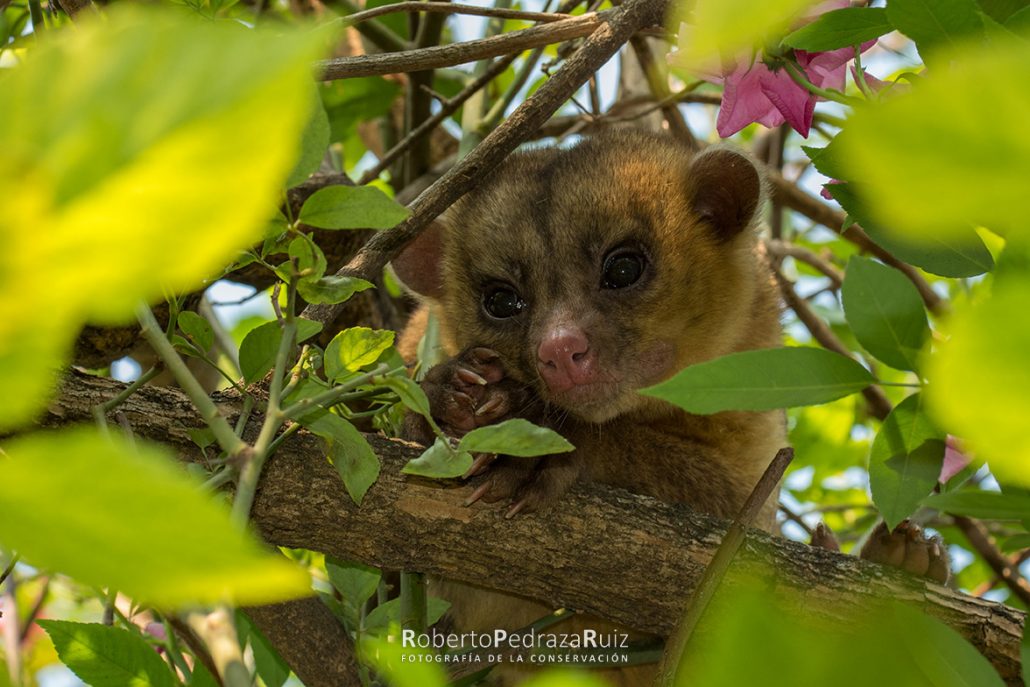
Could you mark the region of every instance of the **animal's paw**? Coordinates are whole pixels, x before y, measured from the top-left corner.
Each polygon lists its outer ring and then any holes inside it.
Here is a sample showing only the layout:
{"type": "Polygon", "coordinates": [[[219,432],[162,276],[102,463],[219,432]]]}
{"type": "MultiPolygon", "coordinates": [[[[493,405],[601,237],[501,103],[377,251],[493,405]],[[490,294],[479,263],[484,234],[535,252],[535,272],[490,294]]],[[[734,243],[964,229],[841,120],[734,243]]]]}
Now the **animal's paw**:
{"type": "Polygon", "coordinates": [[[469,474],[482,475],[464,505],[469,506],[480,500],[490,503],[501,501],[509,503],[505,516],[509,519],[520,513],[545,510],[558,502],[581,474],[582,465],[574,453],[552,455],[539,458],[525,458],[504,456],[491,460],[487,457],[478,458],[469,474]]]}
{"type": "Polygon", "coordinates": [[[528,407],[534,405],[533,396],[525,386],[506,377],[505,369],[498,354],[489,348],[473,347],[452,359],[430,369],[421,385],[429,401],[432,415],[447,435],[459,438],[471,430],[517,416],[524,417],[528,407]]]}
{"type": "Polygon", "coordinates": [[[916,575],[928,578],[941,584],[947,583],[950,573],[947,553],[942,539],[938,536],[929,536],[917,525],[905,519],[891,532],[883,522],[875,529],[862,549],[860,555],[863,559],[899,568],[916,575]]]}

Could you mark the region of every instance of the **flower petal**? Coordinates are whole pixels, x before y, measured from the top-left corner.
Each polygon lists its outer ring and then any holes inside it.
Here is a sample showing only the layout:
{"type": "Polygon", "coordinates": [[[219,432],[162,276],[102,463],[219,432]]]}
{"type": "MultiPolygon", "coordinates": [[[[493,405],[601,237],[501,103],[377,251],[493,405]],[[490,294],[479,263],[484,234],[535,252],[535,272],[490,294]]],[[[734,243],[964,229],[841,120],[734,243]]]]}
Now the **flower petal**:
{"type": "Polygon", "coordinates": [[[781,114],[784,120],[802,136],[807,138],[812,122],[815,102],[815,98],[803,88],[794,82],[788,73],[784,70],[775,73],[766,69],[765,73],[761,74],[759,78],[762,92],[781,114]]]}
{"type": "Polygon", "coordinates": [[[757,63],[753,65],[738,65],[734,71],[725,76],[722,101],[717,122],[717,130],[722,139],[731,136],[753,122],[758,122],[770,127],[777,126],[783,123],[784,119],[776,107],[764,93],[761,81],[764,74],[771,74],[765,64],[757,63]]]}

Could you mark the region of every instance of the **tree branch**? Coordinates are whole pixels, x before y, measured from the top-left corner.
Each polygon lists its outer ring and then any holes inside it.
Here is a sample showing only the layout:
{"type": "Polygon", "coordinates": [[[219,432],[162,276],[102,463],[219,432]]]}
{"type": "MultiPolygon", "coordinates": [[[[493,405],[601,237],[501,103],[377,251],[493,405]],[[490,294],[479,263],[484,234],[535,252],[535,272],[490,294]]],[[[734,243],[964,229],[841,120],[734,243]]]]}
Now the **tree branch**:
{"type": "MultiPolygon", "coordinates": [[[[593,15],[600,23],[583,45],[553,77],[517,108],[507,120],[488,135],[484,141],[455,165],[437,182],[410,205],[411,215],[403,222],[392,229],[375,234],[351,261],[336,274],[343,276],[375,277],[403,246],[418,235],[431,221],[472,188],[522,142],[529,138],[548,118],[563,103],[641,27],[661,22],[667,0],[628,0],[615,11],[593,15]]],[[[325,322],[333,321],[338,313],[340,305],[308,307],[303,314],[305,318],[325,322]]],[[[567,20],[535,28],[552,29],[573,20],[567,20]]]]}
{"type": "MultiPolygon", "coordinates": [[[[538,599],[552,606],[572,608],[649,632],[669,634],[682,616],[684,600],[694,589],[725,534],[727,523],[691,511],[685,505],[665,503],[598,484],[578,484],[564,501],[563,509],[506,520],[500,510],[490,506],[462,507],[468,490],[458,483],[423,480],[402,475],[400,468],[420,451],[410,444],[369,434],[368,439],[384,464],[380,476],[358,507],[351,501],[317,438],[302,430],[284,443],[266,466],[253,511],[256,524],[269,543],[306,548],[387,568],[415,570],[538,599]]],[[[987,656],[1007,681],[1018,684],[1021,633],[1026,614],[1001,604],[985,601],[849,556],[749,531],[735,565],[746,571],[763,564],[778,571],[777,590],[801,595],[830,620],[840,620],[835,613],[867,605],[870,598],[891,598],[915,605],[962,633],[987,656]]],[[[171,445],[185,461],[202,459],[189,437],[188,428],[203,426],[185,395],[174,389],[144,388],[121,406],[139,436],[171,445]]],[[[43,422],[51,426],[89,420],[91,407],[119,392],[122,383],[72,372],[43,422]]],[[[239,409],[226,397],[215,397],[223,413],[232,418],[239,409]]]]}
{"type": "Polygon", "coordinates": [[[496,57],[589,35],[616,15],[620,10],[609,10],[603,12],[586,14],[482,39],[446,45],[388,53],[335,58],[322,61],[316,65],[322,79],[329,80],[421,71],[458,65],[482,59],[496,57]]]}
{"type": "Polygon", "coordinates": [[[501,8],[480,7],[453,3],[415,0],[410,0],[381,6],[354,13],[345,17],[344,22],[348,25],[354,25],[372,18],[396,12],[417,13],[435,13],[468,15],[541,22],[554,22],[569,18],[573,15],[561,13],[524,11],[501,8]]]}

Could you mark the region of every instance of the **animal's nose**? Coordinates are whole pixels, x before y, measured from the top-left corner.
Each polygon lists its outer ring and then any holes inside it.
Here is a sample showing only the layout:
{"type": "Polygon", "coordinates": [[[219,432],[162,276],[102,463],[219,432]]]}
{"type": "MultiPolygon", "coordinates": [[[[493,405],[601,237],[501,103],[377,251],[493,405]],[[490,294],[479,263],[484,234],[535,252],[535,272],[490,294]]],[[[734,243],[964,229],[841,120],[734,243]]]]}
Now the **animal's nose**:
{"type": "Polygon", "coordinates": [[[590,346],[588,336],[577,326],[561,326],[552,330],[545,335],[538,348],[538,370],[550,390],[557,392],[565,391],[575,386],[591,383],[597,379],[596,357],[590,346]]]}

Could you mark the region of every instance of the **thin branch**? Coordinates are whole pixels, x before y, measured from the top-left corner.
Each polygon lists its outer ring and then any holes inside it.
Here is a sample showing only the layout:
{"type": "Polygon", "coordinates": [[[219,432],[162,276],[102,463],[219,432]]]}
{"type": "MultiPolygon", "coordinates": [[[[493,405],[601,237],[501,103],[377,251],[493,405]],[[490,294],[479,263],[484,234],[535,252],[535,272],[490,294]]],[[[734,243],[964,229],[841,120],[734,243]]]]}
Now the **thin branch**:
{"type": "Polygon", "coordinates": [[[726,532],[710,563],[706,568],[687,604],[687,609],[682,621],[667,641],[659,668],[656,684],[669,687],[675,684],[684,684],[683,680],[678,679],[683,654],[694,632],[726,574],[744,540],[746,531],[753,523],[764,505],[782,478],[794,455],[793,448],[786,447],[779,450],[752,491],[738,515],[726,532]]]}
{"type": "MultiPolygon", "coordinates": [[[[773,273],[785,302],[795,313],[816,340],[824,347],[845,356],[853,358],[852,354],[820,317],[814,313],[808,303],[795,292],[793,283],[786,279],[778,269],[773,269],[773,273]]],[[[866,399],[870,412],[881,421],[885,419],[892,409],[892,405],[882,390],[877,386],[869,386],[862,390],[863,395],[866,399]]]]}
{"type": "Polygon", "coordinates": [[[9,563],[0,574],[0,585],[2,585],[12,573],[20,559],[20,555],[14,554],[9,563]]]}
{"type": "Polygon", "coordinates": [[[655,59],[647,38],[640,36],[631,37],[630,43],[651,90],[656,99],[673,136],[689,145],[690,149],[696,152],[700,147],[699,143],[691,131],[683,115],[674,102],[669,101],[671,94],[668,84],[667,75],[655,59]]]}
{"type": "Polygon", "coordinates": [[[775,257],[780,258],[788,256],[806,263],[830,279],[833,290],[839,290],[843,282],[843,273],[831,263],[807,248],[785,241],[773,239],[764,242],[769,253],[775,257]]]}
{"type": "Polygon", "coordinates": [[[942,314],[947,312],[949,308],[948,303],[939,296],[913,266],[899,260],[878,245],[857,225],[851,225],[846,231],[840,232],[846,218],[845,214],[804,191],[777,171],[766,166],[763,172],[765,177],[772,187],[774,199],[783,205],[834,231],[866,252],[871,254],[900,271],[915,285],[928,309],[935,314],[942,314]]]}
{"type": "Polygon", "coordinates": [[[1019,571],[997,547],[992,540],[987,530],[982,523],[964,516],[953,516],[954,523],[962,532],[973,548],[982,556],[998,577],[1024,605],[1030,606],[1030,583],[1020,575],[1019,571]]]}
{"type": "MultiPolygon", "coordinates": [[[[390,28],[378,21],[363,21],[353,27],[371,43],[380,49],[388,53],[393,52],[398,52],[411,49],[412,45],[395,34],[390,28]]],[[[341,8],[351,16],[362,13],[363,9],[351,0],[337,0],[341,8]]]]}
{"type": "MultiPolygon", "coordinates": [[[[350,262],[336,274],[343,276],[376,277],[389,260],[443,211],[473,187],[521,143],[530,137],[546,120],[561,105],[606,62],[610,59],[638,28],[659,22],[664,14],[667,0],[629,0],[614,11],[592,16],[601,23],[568,62],[538,90],[518,107],[506,121],[488,135],[484,141],[454,166],[437,182],[410,205],[411,216],[393,229],[375,234],[350,262]]],[[[323,322],[333,322],[340,311],[340,305],[308,306],[303,317],[323,322]]],[[[568,20],[547,25],[540,29],[552,29],[573,20],[568,20]]]]}
{"type": "Polygon", "coordinates": [[[541,22],[545,23],[559,21],[573,16],[562,13],[536,12],[498,8],[488,8],[444,2],[423,1],[404,1],[361,11],[347,16],[343,20],[346,25],[354,25],[372,18],[395,12],[418,13],[436,13],[470,15],[509,19],[541,22]]]}
{"type": "MultiPolygon", "coordinates": [[[[482,39],[441,46],[437,46],[391,53],[335,58],[319,62],[317,69],[321,74],[320,78],[326,80],[420,71],[453,66],[487,58],[501,56],[589,35],[599,27],[610,22],[617,10],[587,14],[482,39]]],[[[648,0],[653,3],[660,0],[648,0]]]]}

